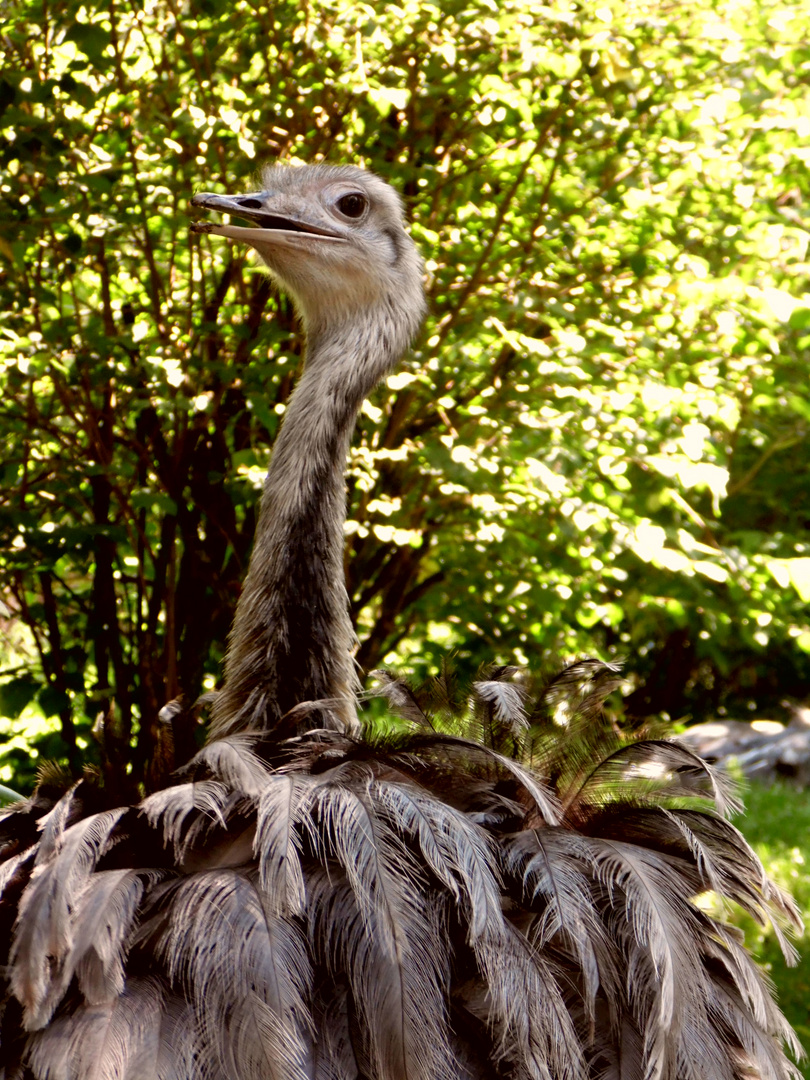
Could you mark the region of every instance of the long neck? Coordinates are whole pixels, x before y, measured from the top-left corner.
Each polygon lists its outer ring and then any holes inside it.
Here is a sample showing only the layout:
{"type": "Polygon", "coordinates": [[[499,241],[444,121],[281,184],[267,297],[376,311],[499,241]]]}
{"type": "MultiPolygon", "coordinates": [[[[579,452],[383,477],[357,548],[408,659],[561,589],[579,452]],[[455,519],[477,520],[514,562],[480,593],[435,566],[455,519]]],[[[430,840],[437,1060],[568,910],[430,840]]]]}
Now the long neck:
{"type": "Polygon", "coordinates": [[[331,329],[328,338],[310,330],[305,369],[291,399],[273,453],[264,488],[254,549],[229,640],[224,686],[214,703],[210,737],[216,738],[239,731],[295,731],[296,723],[280,723],[289,710],[304,702],[329,699],[329,706],[300,718],[306,727],[329,726],[351,731],[356,725],[356,691],[359,686],[352,654],[354,639],[343,573],[344,473],[350,438],[362,400],[393,365],[401,352],[365,342],[355,326],[340,332],[331,329]]]}

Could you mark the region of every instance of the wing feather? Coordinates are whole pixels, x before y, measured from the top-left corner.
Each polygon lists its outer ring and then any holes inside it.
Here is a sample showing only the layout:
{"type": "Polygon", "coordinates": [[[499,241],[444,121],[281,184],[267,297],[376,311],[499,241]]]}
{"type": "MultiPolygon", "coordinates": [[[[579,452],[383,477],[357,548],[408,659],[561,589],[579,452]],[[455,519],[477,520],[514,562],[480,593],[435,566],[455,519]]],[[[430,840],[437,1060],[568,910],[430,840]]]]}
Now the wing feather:
{"type": "Polygon", "coordinates": [[[237,790],[257,799],[264,789],[269,771],[268,764],[254,751],[257,735],[250,733],[237,733],[210,742],[200,750],[183,770],[182,774],[195,774],[201,771],[233,790],[237,790]]]}
{"type": "Polygon", "coordinates": [[[590,852],[577,835],[561,829],[544,828],[524,831],[506,839],[504,847],[505,871],[520,882],[520,900],[538,915],[527,924],[527,935],[534,948],[541,952],[553,942],[569,955],[571,968],[579,972],[589,1029],[594,1031],[597,993],[610,1003],[618,994],[619,978],[616,951],[607,933],[599,907],[593,895],[593,874],[590,852]]]}
{"type": "Polygon", "coordinates": [[[308,880],[308,923],[314,954],[334,983],[347,978],[351,1001],[350,1015],[356,1016],[358,1027],[356,1052],[369,1062],[361,1071],[380,1080],[457,1080],[449,1029],[447,1008],[450,977],[449,940],[442,900],[415,886],[405,873],[393,888],[389,880],[399,872],[390,865],[384,872],[389,881],[384,885],[369,880],[362,890],[336,870],[315,872],[308,880]],[[370,905],[364,894],[382,887],[393,893],[387,912],[381,904],[370,905]]]}
{"type": "MultiPolygon", "coordinates": [[[[223,1062],[225,1073],[247,1080],[308,1080],[311,1073],[311,1019],[308,1003],[311,996],[311,966],[304,938],[298,925],[275,915],[260,886],[258,873],[226,869],[199,873],[155,890],[155,907],[160,909],[154,942],[155,953],[166,966],[169,983],[180,986],[196,1010],[203,1053],[223,1062]]],[[[150,927],[144,929],[145,941],[150,927]]]]}
{"type": "Polygon", "coordinates": [[[78,899],[72,917],[71,943],[64,961],[64,982],[68,982],[75,972],[78,976],[79,987],[86,1001],[92,1005],[107,1002],[123,993],[126,981],[124,963],[132,935],[137,925],[137,917],[141,901],[149,886],[158,882],[167,875],[169,871],[120,869],[96,872],[89,878],[78,899]]]}
{"type": "Polygon", "coordinates": [[[269,902],[275,905],[278,914],[299,915],[303,913],[305,898],[304,880],[301,865],[302,848],[301,835],[301,814],[306,802],[306,796],[312,785],[308,778],[292,773],[278,773],[267,778],[259,801],[253,851],[258,858],[261,883],[269,902]]]}
{"type": "Polygon", "coordinates": [[[13,944],[10,953],[12,991],[24,1007],[26,1028],[34,1030],[47,1023],[66,985],[65,959],[72,944],[73,925],[71,915],[77,904],[84,886],[102,854],[108,849],[113,832],[127,810],[123,808],[94,815],[68,828],[54,847],[55,854],[36,868],[21,897],[13,944]]]}
{"type": "Polygon", "coordinates": [[[106,1004],[80,1005],[75,1011],[58,1017],[32,1038],[28,1064],[36,1080],[184,1080],[193,1075],[205,1080],[227,1080],[210,1060],[203,1070],[194,1037],[194,1025],[187,1005],[178,999],[165,995],[158,980],[149,978],[130,978],[123,993],[106,1004]]]}
{"type": "Polygon", "coordinates": [[[503,920],[501,905],[501,885],[495,846],[490,836],[464,814],[425,793],[415,786],[391,783],[374,783],[373,788],[378,805],[386,811],[392,827],[399,833],[413,839],[430,869],[450,892],[456,902],[462,902],[466,910],[470,938],[480,937],[488,928],[499,928],[503,920]]]}

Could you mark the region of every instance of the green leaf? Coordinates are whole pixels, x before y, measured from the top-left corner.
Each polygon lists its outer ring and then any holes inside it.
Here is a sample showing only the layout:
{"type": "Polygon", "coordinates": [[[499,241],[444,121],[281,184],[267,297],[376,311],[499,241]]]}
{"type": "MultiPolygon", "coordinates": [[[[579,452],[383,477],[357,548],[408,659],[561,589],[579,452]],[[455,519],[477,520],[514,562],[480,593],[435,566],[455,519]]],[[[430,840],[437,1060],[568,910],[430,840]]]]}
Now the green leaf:
{"type": "Polygon", "coordinates": [[[16,720],[40,689],[40,684],[30,676],[18,676],[0,685],[0,715],[16,720]]]}
{"type": "Polygon", "coordinates": [[[94,64],[98,65],[102,64],[102,54],[104,50],[110,43],[110,33],[96,24],[90,24],[76,21],[70,28],[65,36],[65,40],[74,42],[77,46],[94,64]]]}
{"type": "Polygon", "coordinates": [[[70,698],[66,693],[51,686],[46,686],[40,692],[37,699],[44,715],[47,717],[58,715],[70,708],[70,698]]]}

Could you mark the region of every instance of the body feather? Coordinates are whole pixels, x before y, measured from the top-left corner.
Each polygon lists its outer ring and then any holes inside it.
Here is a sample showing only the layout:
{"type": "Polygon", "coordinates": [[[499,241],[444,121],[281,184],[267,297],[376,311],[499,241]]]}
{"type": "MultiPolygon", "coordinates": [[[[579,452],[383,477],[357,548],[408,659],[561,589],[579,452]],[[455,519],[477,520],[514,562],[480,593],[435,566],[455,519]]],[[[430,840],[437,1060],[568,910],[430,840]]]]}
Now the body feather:
{"type": "MultiPolygon", "coordinates": [[[[275,746],[272,761],[258,756],[250,739],[205,748],[185,773],[197,777],[147,797],[138,807],[76,817],[72,791],[43,815],[40,845],[10,855],[0,911],[11,928],[1,1046],[16,1058],[20,1077],[38,1080],[175,1080],[362,1080],[475,1080],[479,1077],[542,1080],[662,1080],[780,1078],[795,1076],[779,1042],[793,1038],[761,975],[734,933],[693,901],[710,889],[757,917],[797,923],[794,905],[770,884],[752,850],[712,804],[730,795],[711,768],[664,740],[627,742],[588,705],[583,718],[576,712],[577,692],[556,737],[537,720],[514,733],[510,757],[468,737],[459,713],[384,738],[318,730],[275,746]],[[545,775],[520,760],[544,761],[545,775]]],[[[468,694],[470,731],[481,724],[480,687],[468,694]]],[[[543,702],[520,696],[526,716],[541,717],[543,702]]],[[[553,708],[560,709],[562,679],[553,686],[553,708]]]]}

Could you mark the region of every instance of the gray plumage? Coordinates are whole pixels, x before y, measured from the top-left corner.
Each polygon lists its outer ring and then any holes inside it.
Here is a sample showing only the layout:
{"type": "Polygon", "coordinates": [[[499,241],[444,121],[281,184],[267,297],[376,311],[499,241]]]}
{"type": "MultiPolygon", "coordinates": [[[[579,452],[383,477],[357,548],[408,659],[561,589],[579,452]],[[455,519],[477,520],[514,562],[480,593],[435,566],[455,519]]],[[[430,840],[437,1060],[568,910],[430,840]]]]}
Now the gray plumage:
{"type": "Polygon", "coordinates": [[[380,735],[357,724],[350,620],[342,578],[343,471],[350,433],[363,398],[405,350],[422,317],[420,261],[404,229],[398,197],[380,180],[355,168],[270,169],[262,192],[242,197],[196,196],[196,204],[240,213],[255,227],[211,226],[206,230],[252,243],[299,308],[307,338],[307,360],[274,449],[251,566],[236,617],[210,742],[169,786],[132,807],[115,808],[89,777],[59,793],[53,781],[0,819],[1,1079],[6,1080],[711,1080],[782,1080],[796,1074],[780,1044],[797,1045],[763,978],[734,931],[693,902],[707,890],[738,903],[760,923],[771,917],[798,926],[796,907],[767,878],[754,853],[723,815],[736,806],[727,781],[688,749],[665,740],[623,740],[601,714],[603,698],[616,686],[616,666],[583,659],[539,689],[513,668],[491,668],[460,694],[447,670],[425,689],[380,672],[379,693],[403,719],[399,734],[380,735]]]}

